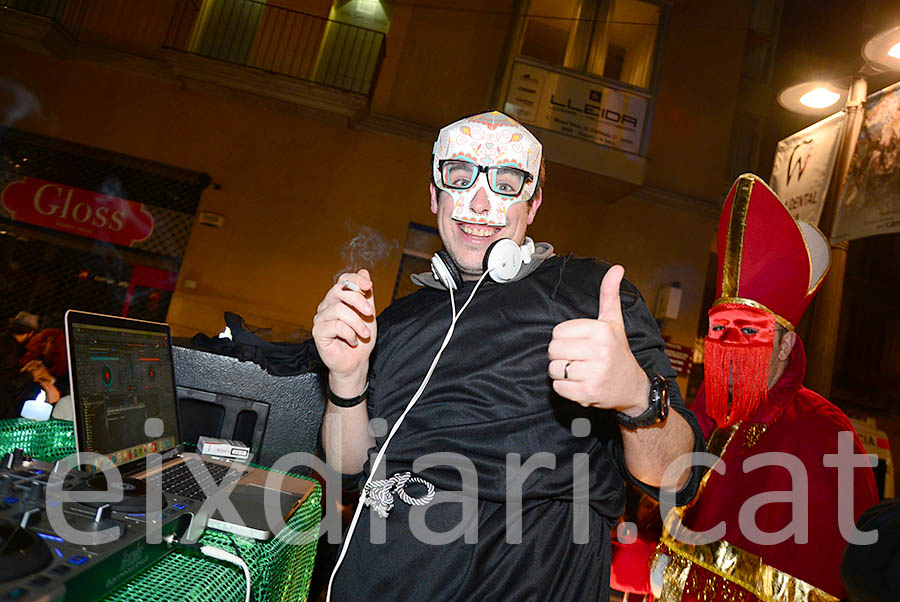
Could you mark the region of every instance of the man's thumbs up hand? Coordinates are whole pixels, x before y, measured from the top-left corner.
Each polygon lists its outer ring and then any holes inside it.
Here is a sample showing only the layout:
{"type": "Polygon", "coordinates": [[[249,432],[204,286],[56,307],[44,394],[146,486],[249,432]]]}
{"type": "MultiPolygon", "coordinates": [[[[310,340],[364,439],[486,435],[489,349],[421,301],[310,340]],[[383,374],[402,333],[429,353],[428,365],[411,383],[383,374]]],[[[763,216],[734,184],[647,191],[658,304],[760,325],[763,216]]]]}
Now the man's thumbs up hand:
{"type": "Polygon", "coordinates": [[[621,265],[614,265],[606,273],[601,283],[599,301],[599,308],[598,319],[602,321],[614,323],[620,325],[624,328],[624,323],[621,308],[620,292],[620,287],[625,271],[621,265]]]}
{"type": "Polygon", "coordinates": [[[615,265],[608,270],[600,285],[598,319],[584,318],[565,321],[555,326],[548,350],[549,363],[548,373],[553,381],[553,388],[560,395],[584,406],[616,410],[638,416],[648,405],[649,380],[631,352],[626,335],[621,307],[620,288],[624,273],[623,266],[615,265]]]}

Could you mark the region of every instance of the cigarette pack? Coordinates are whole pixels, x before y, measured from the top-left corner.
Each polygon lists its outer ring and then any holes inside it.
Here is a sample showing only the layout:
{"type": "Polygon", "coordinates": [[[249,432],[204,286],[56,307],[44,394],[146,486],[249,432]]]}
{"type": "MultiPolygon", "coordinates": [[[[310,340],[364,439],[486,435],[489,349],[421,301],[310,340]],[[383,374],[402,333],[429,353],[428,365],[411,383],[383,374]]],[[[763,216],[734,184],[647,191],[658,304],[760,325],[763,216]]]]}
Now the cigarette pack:
{"type": "Polygon", "coordinates": [[[199,454],[214,456],[218,458],[245,461],[249,461],[250,457],[250,447],[239,441],[214,438],[204,436],[200,436],[198,442],[198,450],[199,454]]]}

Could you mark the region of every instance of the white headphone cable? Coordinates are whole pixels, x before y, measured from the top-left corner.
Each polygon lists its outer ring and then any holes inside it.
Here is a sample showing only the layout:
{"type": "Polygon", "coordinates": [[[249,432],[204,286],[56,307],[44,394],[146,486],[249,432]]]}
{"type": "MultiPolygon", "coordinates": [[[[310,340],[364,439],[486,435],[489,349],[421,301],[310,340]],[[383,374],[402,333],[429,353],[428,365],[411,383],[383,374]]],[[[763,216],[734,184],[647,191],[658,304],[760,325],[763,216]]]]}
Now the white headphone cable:
{"type": "Polygon", "coordinates": [[[245,578],[245,602],[250,602],[252,591],[252,584],[251,575],[247,563],[239,556],[217,547],[196,542],[192,543],[182,543],[173,532],[162,539],[168,544],[183,548],[193,549],[208,557],[216,559],[230,563],[241,568],[245,578]]]}
{"type": "Polygon", "coordinates": [[[244,560],[239,557],[220,548],[208,545],[202,545],[199,549],[202,554],[214,558],[237,565],[242,569],[245,577],[245,602],[250,602],[251,598],[251,577],[248,566],[244,560]]]}
{"type": "Polygon", "coordinates": [[[333,581],[344,559],[366,499],[365,489],[371,482],[391,440],[399,428],[406,416],[418,400],[430,379],[435,368],[454,331],[456,322],[473,298],[475,293],[491,270],[487,270],[481,276],[464,304],[457,313],[455,307],[454,290],[447,288],[450,296],[452,317],[451,324],[443,341],[422,382],[405,409],[394,424],[384,443],[373,461],[369,476],[362,487],[359,501],[350,524],[338,558],[330,577],[326,594],[326,602],[330,602],[333,581]]]}

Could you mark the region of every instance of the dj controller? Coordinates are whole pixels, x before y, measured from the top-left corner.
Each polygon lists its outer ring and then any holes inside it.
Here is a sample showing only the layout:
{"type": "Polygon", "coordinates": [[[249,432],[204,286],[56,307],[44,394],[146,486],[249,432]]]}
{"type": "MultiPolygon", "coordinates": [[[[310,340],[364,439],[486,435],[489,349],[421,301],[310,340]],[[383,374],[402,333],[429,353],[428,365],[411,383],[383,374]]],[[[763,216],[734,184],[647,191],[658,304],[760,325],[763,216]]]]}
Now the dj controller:
{"type": "MultiPolygon", "coordinates": [[[[0,460],[0,600],[56,601],[61,600],[94,600],[111,591],[166,554],[172,548],[165,543],[150,543],[144,481],[123,478],[121,502],[60,502],[53,487],[72,492],[101,491],[109,493],[103,473],[89,473],[72,470],[65,474],[60,462],[55,465],[26,458],[19,449],[0,460]],[[54,529],[54,523],[58,528],[62,523],[80,534],[75,537],[65,537],[65,527],[54,529]],[[95,540],[103,538],[107,543],[72,543],[88,539],[95,540]],[[65,517],[65,524],[58,520],[59,516],[65,517]]],[[[174,533],[180,535],[186,531],[198,502],[163,493],[162,508],[156,516],[149,517],[161,537],[174,533]]]]}

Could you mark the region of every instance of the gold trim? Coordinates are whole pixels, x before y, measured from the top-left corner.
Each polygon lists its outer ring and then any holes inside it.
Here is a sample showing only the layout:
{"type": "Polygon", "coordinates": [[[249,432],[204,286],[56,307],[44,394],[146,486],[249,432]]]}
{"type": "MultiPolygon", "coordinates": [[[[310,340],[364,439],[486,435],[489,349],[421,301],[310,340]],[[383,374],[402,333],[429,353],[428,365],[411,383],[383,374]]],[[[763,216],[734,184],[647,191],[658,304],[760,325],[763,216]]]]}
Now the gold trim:
{"type": "Polygon", "coordinates": [[[679,522],[685,511],[690,508],[699,501],[701,494],[714,471],[715,467],[720,463],[730,443],[736,434],[742,423],[739,422],[727,428],[717,428],[712,432],[707,441],[706,448],[706,452],[719,458],[706,472],[700,482],[697,492],[692,500],[684,506],[679,507],[675,507],[670,510],[666,520],[675,520],[670,518],[673,513],[677,513],[679,522]]]}
{"type": "Polygon", "coordinates": [[[749,426],[746,431],[744,442],[744,448],[750,449],[756,445],[762,435],[766,432],[768,425],[763,423],[756,423],[749,426]]]}
{"type": "MultiPolygon", "coordinates": [[[[668,550],[669,559],[665,570],[663,587],[659,598],[660,602],[680,602],[691,576],[691,590],[700,591],[697,574],[691,571],[692,565],[696,565],[741,588],[764,602],[839,602],[839,599],[812,585],[764,563],[760,557],[722,540],[704,544],[681,543],[670,534],[681,530],[684,511],[691,506],[693,502],[686,506],[672,509],[664,521],[660,543],[654,557],[654,561],[668,550]]],[[[708,439],[706,448],[707,452],[720,458],[703,477],[694,501],[700,497],[715,466],[722,458],[741,427],[741,421],[730,428],[716,428],[708,439]]],[[[719,598],[719,592],[708,591],[714,584],[704,583],[704,592],[712,598],[719,598]]],[[[747,434],[749,438],[754,428],[762,425],[751,425],[747,434]]],[[[756,438],[766,430],[762,427],[756,438]]]]}
{"type": "MultiPolygon", "coordinates": [[[[675,556],[670,559],[670,563],[679,557],[712,573],[742,588],[764,602],[839,602],[839,599],[816,587],[762,562],[760,557],[722,540],[706,544],[691,545],[680,542],[670,536],[666,525],[663,530],[662,542],[675,556]]],[[[660,600],[679,600],[684,590],[686,580],[680,576],[684,573],[682,561],[675,564],[679,570],[678,579],[666,580],[660,600]]]]}
{"type": "MultiPolygon", "coordinates": [[[[688,575],[690,574],[691,562],[687,559],[678,555],[668,556],[668,562],[665,568],[663,577],[664,583],[660,597],[658,602],[680,602],[686,585],[688,575]]],[[[661,552],[658,547],[657,556],[661,552]]]]}
{"type": "Polygon", "coordinates": [[[714,455],[721,459],[733,437],[740,425],[740,422],[727,429],[717,428],[712,432],[707,442],[706,449],[707,453],[714,455]]]}
{"type": "Polygon", "coordinates": [[[795,327],[792,323],[781,316],[764,305],[751,299],[747,298],[723,295],[714,301],[713,306],[732,303],[745,305],[759,309],[774,315],[777,322],[789,331],[794,331],[795,327]]]}
{"type": "Polygon", "coordinates": [[[737,296],[740,280],[740,272],[744,238],[749,202],[755,180],[753,177],[740,176],[737,182],[730,213],[723,260],[722,279],[722,297],[737,296]]]}

